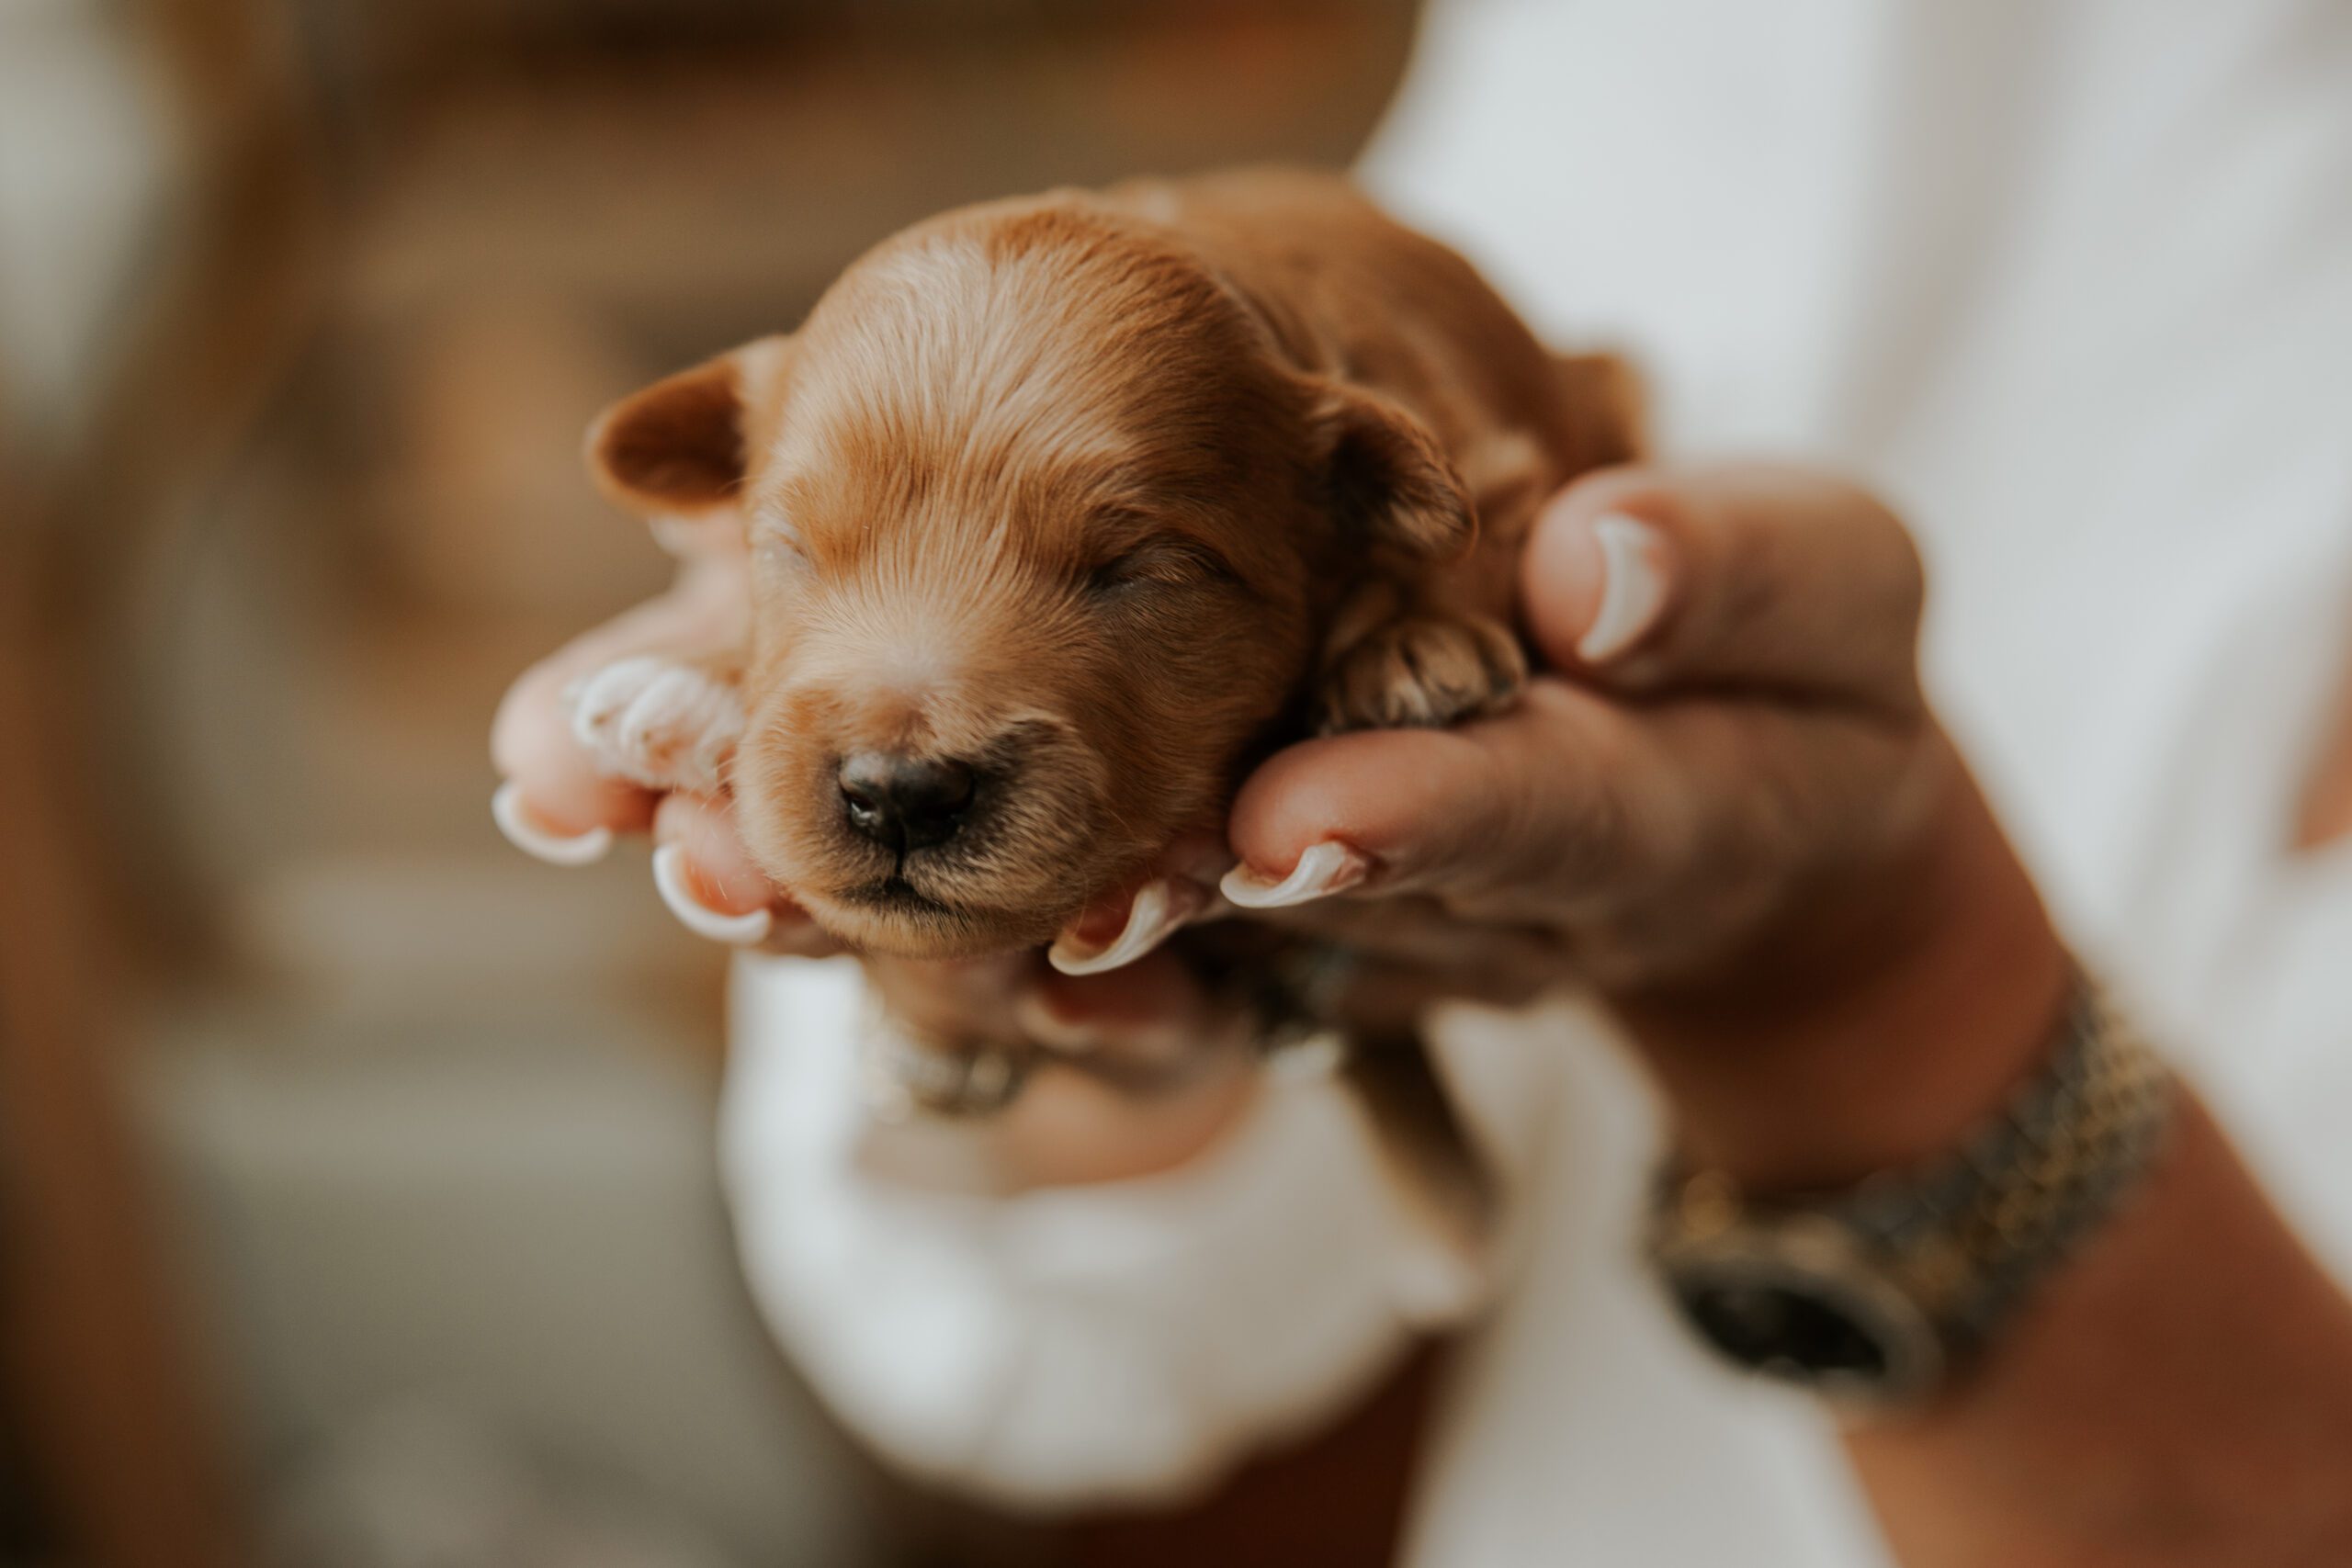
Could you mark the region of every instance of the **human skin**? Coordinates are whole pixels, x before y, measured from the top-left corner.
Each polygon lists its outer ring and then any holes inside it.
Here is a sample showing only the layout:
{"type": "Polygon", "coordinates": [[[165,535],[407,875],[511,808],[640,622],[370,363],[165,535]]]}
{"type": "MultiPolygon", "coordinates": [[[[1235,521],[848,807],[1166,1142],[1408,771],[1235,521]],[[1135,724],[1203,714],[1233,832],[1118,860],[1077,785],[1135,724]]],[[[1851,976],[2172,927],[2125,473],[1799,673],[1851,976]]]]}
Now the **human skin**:
{"type": "MultiPolygon", "coordinates": [[[[2001,1104],[2044,1055],[2071,966],[2033,886],[1919,694],[1915,669],[1920,569],[1899,523],[1865,492],[1804,471],[1748,468],[1595,475],[1555,500],[1528,547],[1523,610],[1544,674],[1514,713],[1452,732],[1367,732],[1290,748],[1246,781],[1228,824],[1235,855],[1273,881],[1320,841],[1344,843],[1366,866],[1361,882],[1283,915],[1339,920],[1374,901],[1545,936],[1568,973],[1596,984],[1663,1093],[1684,1149],[1759,1190],[1833,1185],[1948,1150],[2001,1104]],[[1603,519],[1631,520],[1639,549],[1605,547],[1603,519]]],[[[2352,1305],[2304,1250],[2187,1090],[2166,1153],[2132,1201],[2052,1279],[1983,1365],[1929,1409],[1849,1434],[1856,1470],[1905,1564],[2275,1564],[2352,1562],[2352,1305]]],[[[1247,1074],[1222,1074],[1169,1099],[1128,1102],[1068,1068],[1048,1068],[998,1130],[1010,1167],[1033,1182],[1114,1179],[1191,1158],[1250,1101],[1247,1074]]],[[[1139,1031],[1217,1026],[1205,1002],[1159,956],[1115,974],[1072,979],[1034,966],[1005,971],[1057,1030],[1113,1050],[1139,1031]]],[[[641,826],[649,805],[598,795],[533,696],[501,715],[497,760],[550,829],[641,826]]],[[[654,830],[688,849],[699,891],[720,910],[772,909],[772,947],[816,952],[822,940],[733,846],[722,803],[669,801],[654,830]]]]}

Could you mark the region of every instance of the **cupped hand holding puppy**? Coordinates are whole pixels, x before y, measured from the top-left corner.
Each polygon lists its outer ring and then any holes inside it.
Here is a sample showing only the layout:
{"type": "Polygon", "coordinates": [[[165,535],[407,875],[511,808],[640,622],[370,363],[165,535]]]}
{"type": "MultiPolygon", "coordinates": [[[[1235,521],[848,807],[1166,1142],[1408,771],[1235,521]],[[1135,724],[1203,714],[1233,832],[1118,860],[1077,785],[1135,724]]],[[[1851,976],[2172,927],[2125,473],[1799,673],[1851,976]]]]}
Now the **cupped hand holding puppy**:
{"type": "MultiPolygon", "coordinates": [[[[1590,980],[1613,1002],[1675,1106],[1695,1151],[1761,1180],[1830,1181],[1938,1147],[1999,1099],[2025,1064],[2064,984],[2064,959],[2028,882],[1921,697],[1915,671],[1921,569],[1900,523],[1866,492],[1806,471],[1747,466],[1677,474],[1622,468],[1570,486],[1549,508],[1529,546],[1521,582],[1526,626],[1546,671],[1513,712],[1453,730],[1366,730],[1278,752],[1244,784],[1230,818],[1235,903],[1397,953],[1396,976],[1409,995],[1511,994],[1556,976],[1590,980]]],[[[517,682],[493,739],[510,815],[559,837],[652,827],[665,849],[664,897],[698,930],[792,953],[831,946],[742,851],[724,801],[616,787],[569,739],[559,694],[575,675],[632,648],[670,648],[724,599],[727,562],[690,569],[676,592],[574,644],[517,682]]],[[[1018,964],[1002,971],[1033,1021],[1044,1005],[1065,1035],[1130,1043],[1209,1014],[1161,958],[1079,980],[1018,964]]],[[[901,964],[897,984],[922,986],[924,966],[901,964]]]]}
{"type": "Polygon", "coordinates": [[[671,591],[583,635],[526,671],[509,690],[493,721],[491,755],[503,782],[492,802],[497,824],[519,848],[558,865],[581,865],[603,857],[616,834],[651,830],[660,845],[656,881],[665,901],[690,927],[715,939],[810,957],[835,951],[832,942],[749,860],[733,830],[730,807],[718,796],[657,792],[606,773],[579,742],[570,694],[587,677],[638,654],[673,657],[739,641],[748,614],[746,565],[740,547],[729,548],[716,534],[683,554],[680,573],[671,591]]]}
{"type": "Polygon", "coordinates": [[[1511,714],[1451,731],[1365,732],[1301,744],[1274,756],[1245,784],[1231,816],[1231,843],[1245,865],[1227,885],[1241,900],[1363,922],[1366,905],[1418,906],[1441,919],[1550,941],[1562,972],[1592,982],[1611,1003],[1668,1097],[1691,1153],[1762,1184],[1830,1184],[1941,1148],[2003,1100],[2045,1034],[2066,982],[2066,961],[2029,881],[1920,694],[1916,664],[1922,571],[1907,534],[1882,503],[1845,482],[1799,469],[1738,466],[1679,474],[1618,469],[1569,487],[1532,536],[1521,577],[1525,623],[1547,671],[1511,714]]]}

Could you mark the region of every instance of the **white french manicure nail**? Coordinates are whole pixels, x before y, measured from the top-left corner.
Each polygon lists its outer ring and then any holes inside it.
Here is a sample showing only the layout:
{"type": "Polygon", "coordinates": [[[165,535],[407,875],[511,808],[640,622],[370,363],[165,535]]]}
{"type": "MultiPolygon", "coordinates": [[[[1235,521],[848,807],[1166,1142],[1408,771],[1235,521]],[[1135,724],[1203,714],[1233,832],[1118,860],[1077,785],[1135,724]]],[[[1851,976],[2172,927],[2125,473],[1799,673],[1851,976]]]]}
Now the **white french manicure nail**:
{"type": "Polygon", "coordinates": [[[614,839],[610,829],[601,826],[573,836],[553,833],[531,817],[517,784],[509,781],[494,792],[491,805],[492,818],[503,836],[517,848],[544,863],[565,867],[583,866],[598,862],[608,852],[614,839]]]}
{"type": "Polygon", "coordinates": [[[654,882],[662,899],[678,919],[695,934],[724,944],[741,946],[763,941],[772,929],[773,918],[768,908],[758,908],[741,915],[728,915],[701,904],[686,883],[684,873],[684,847],[673,843],[657,848],[651,861],[654,882]]]}
{"type": "Polygon", "coordinates": [[[1342,892],[1364,881],[1372,867],[1371,858],[1338,840],[1326,840],[1308,847],[1287,875],[1271,882],[1244,863],[1226,874],[1220,886],[1226,899],[1244,908],[1276,908],[1300,904],[1342,892]]]}
{"type": "Polygon", "coordinates": [[[1595,620],[1577,644],[1577,655],[1589,663],[1601,663],[1628,649],[1652,628],[1664,604],[1666,584],[1659,561],[1656,534],[1650,525],[1623,513],[1611,513],[1597,520],[1593,529],[1603,557],[1602,595],[1595,620]]]}
{"type": "Polygon", "coordinates": [[[1162,876],[1147,883],[1135,894],[1125,927],[1110,945],[1090,955],[1065,932],[1048,950],[1048,962],[1060,973],[1076,977],[1121,968],[1152,952],[1205,902],[1204,892],[1187,885],[1182,897],[1177,884],[1162,876]]]}

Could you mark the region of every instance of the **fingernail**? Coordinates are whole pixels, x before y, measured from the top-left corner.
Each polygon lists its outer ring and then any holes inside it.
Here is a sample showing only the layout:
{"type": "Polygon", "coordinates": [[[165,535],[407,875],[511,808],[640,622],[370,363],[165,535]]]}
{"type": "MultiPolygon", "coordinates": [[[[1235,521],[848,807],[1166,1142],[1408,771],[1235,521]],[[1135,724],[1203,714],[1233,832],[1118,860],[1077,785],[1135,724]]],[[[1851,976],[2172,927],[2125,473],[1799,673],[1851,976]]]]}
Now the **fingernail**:
{"type": "Polygon", "coordinates": [[[1594,620],[1577,645],[1577,656],[1589,663],[1605,662],[1629,649],[1652,628],[1663,605],[1666,587],[1657,535],[1650,525],[1623,513],[1611,513],[1597,520],[1593,529],[1602,555],[1603,579],[1601,600],[1594,620]]]}
{"type": "Polygon", "coordinates": [[[773,914],[764,908],[732,916],[708,908],[696,897],[686,880],[684,845],[671,844],[659,847],[652,855],[653,880],[661,897],[675,917],[692,931],[709,940],[729,945],[750,945],[764,940],[773,927],[773,914]]]}
{"type": "Polygon", "coordinates": [[[1190,882],[1160,876],[1142,885],[1134,897],[1124,927],[1110,945],[1097,949],[1067,929],[1048,950],[1048,962],[1061,974],[1076,976],[1102,973],[1122,967],[1149,953],[1208,902],[1207,889],[1190,882]]]}
{"type": "Polygon", "coordinates": [[[614,839],[610,829],[600,826],[572,836],[551,832],[531,816],[517,784],[509,781],[494,792],[491,805],[492,818],[503,836],[515,847],[544,863],[565,867],[583,866],[598,862],[608,852],[614,839]]]}
{"type": "Polygon", "coordinates": [[[565,687],[560,698],[569,710],[571,733],[577,741],[593,750],[599,746],[599,728],[641,693],[664,661],[651,655],[639,655],[617,660],[577,677],[565,687]]]}
{"type": "Polygon", "coordinates": [[[1324,840],[1305,850],[1288,875],[1271,881],[1244,863],[1227,874],[1220,884],[1225,898],[1240,908],[1263,909],[1294,906],[1342,892],[1363,882],[1373,867],[1371,858],[1338,840],[1324,840]]]}

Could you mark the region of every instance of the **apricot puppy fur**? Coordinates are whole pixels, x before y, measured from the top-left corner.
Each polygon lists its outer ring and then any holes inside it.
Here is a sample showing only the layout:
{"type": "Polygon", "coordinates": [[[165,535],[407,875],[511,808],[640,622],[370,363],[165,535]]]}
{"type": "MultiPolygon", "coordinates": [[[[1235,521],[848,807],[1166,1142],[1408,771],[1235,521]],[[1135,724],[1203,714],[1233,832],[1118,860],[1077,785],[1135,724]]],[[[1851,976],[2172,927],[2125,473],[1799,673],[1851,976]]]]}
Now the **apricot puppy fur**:
{"type": "Polygon", "coordinates": [[[1240,772],[1268,747],[1311,731],[1446,723],[1508,705],[1526,677],[1510,611],[1518,551],[1536,505],[1570,477],[1634,454],[1631,382],[1613,360],[1551,356],[1463,259],[1389,220],[1337,177],[1259,172],[998,202],[951,212],[891,237],[848,268],[794,333],[763,339],[652,386],[612,409],[591,434],[591,467],[615,501],[650,518],[742,518],[753,564],[752,637],[739,657],[694,664],[636,659],[591,677],[577,695],[574,724],[609,768],[654,785],[732,790],[748,849],[832,934],[866,952],[931,958],[1035,946],[1189,830],[1216,829],[1240,772]]]}

